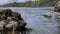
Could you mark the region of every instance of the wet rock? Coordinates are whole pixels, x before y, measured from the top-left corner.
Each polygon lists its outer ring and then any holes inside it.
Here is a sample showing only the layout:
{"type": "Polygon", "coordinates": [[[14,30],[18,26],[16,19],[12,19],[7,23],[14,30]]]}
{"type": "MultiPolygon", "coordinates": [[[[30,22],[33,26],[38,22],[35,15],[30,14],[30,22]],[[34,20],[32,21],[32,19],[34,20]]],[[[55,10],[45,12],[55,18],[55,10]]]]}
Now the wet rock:
{"type": "MultiPolygon", "coordinates": [[[[22,15],[16,12],[13,12],[12,10],[9,9],[2,9],[2,10],[0,10],[0,20],[1,22],[0,22],[0,25],[1,27],[0,28],[4,28],[2,29],[3,30],[3,32],[8,32],[8,31],[18,31],[23,33],[24,30],[26,29],[25,26],[27,24],[23,19],[21,16],[22,15]],[[2,19],[1,19],[2,18],[2,19]],[[5,20],[5,21],[4,21],[5,20]],[[2,26],[1,26],[2,25],[2,26]]],[[[7,34],[7,33],[6,34],[7,34]]]]}
{"type": "Polygon", "coordinates": [[[50,12],[46,13],[41,15],[48,18],[49,18],[53,17],[52,16],[50,12]]]}

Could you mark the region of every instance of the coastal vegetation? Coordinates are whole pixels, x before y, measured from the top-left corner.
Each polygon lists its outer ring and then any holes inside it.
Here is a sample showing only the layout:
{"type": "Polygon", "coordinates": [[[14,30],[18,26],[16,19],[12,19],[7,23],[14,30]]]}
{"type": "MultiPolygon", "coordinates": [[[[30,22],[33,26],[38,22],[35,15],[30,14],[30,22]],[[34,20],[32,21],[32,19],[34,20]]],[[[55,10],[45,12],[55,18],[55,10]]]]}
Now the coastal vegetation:
{"type": "Polygon", "coordinates": [[[32,0],[25,2],[14,2],[2,5],[0,5],[0,7],[44,7],[51,6],[55,6],[55,4],[60,0],[43,0],[31,1],[32,0]]]}

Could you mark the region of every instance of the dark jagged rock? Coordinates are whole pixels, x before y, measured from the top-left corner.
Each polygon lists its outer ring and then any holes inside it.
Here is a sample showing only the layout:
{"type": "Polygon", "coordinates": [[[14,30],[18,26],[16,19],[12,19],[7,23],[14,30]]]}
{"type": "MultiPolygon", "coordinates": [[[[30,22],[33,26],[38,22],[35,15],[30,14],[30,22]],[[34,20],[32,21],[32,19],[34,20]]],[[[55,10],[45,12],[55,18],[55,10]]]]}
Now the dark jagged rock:
{"type": "MultiPolygon", "coordinates": [[[[17,12],[14,12],[11,10],[10,9],[4,9],[0,11],[0,21],[2,21],[2,22],[0,22],[0,24],[2,23],[2,26],[0,25],[1,28],[4,28],[2,29],[4,33],[5,32],[5,34],[9,34],[7,33],[8,31],[13,31],[14,32],[14,31],[18,31],[20,32],[23,33],[23,32],[26,29],[25,26],[27,23],[23,20],[23,18],[21,17],[21,14],[17,13],[17,12]],[[4,23],[6,23],[4,24],[4,23]]],[[[1,30],[1,29],[0,30],[1,30]]]]}

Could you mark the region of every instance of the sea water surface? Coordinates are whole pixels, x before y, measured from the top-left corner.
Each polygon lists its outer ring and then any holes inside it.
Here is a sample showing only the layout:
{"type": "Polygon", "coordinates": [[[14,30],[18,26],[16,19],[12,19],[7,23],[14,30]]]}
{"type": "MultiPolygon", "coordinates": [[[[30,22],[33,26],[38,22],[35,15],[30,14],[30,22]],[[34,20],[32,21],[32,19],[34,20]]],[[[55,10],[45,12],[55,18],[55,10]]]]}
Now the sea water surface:
{"type": "MultiPolygon", "coordinates": [[[[26,21],[27,24],[26,27],[34,29],[28,34],[60,34],[60,26],[57,25],[60,24],[58,21],[60,20],[57,21],[56,19],[58,19],[54,16],[57,16],[53,13],[51,13],[52,17],[53,18],[48,18],[50,19],[43,17],[45,16],[40,15],[48,12],[52,12],[54,9],[54,7],[38,7],[34,8],[30,7],[7,7],[8,10],[8,8],[14,10],[12,11],[20,13],[22,18],[26,21]]],[[[3,7],[2,9],[4,9],[3,7]]],[[[0,7],[0,9],[1,9],[1,8],[0,7]]],[[[6,8],[5,7],[5,9],[6,9],[6,8]]]]}

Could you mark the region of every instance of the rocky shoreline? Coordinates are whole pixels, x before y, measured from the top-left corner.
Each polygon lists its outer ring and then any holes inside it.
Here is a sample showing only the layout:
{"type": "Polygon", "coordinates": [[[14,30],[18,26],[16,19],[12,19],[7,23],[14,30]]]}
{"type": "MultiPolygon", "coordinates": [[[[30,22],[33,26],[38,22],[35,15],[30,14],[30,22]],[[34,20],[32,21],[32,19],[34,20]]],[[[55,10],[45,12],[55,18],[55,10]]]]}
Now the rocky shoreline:
{"type": "MultiPolygon", "coordinates": [[[[14,12],[10,9],[3,9],[1,10],[0,11],[0,34],[26,34],[26,31],[29,31],[29,29],[25,27],[27,23],[25,22],[21,16],[22,15],[16,12],[14,12]]],[[[31,28],[30,30],[32,30],[31,28]]]]}

